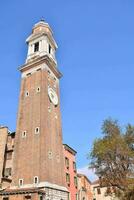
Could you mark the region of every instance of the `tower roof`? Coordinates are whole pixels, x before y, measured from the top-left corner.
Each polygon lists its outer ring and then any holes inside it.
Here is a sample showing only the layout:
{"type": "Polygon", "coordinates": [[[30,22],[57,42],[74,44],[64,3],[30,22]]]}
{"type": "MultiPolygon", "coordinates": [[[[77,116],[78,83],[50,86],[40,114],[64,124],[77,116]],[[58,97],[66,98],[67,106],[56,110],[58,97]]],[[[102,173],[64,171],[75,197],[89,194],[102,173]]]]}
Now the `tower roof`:
{"type": "Polygon", "coordinates": [[[53,37],[53,33],[52,30],[47,22],[46,23],[44,19],[42,19],[34,25],[32,29],[32,34],[27,38],[26,42],[28,43],[30,41],[43,35],[47,35],[47,37],[51,40],[55,47],[56,49],[57,47],[57,45],[53,37]]]}
{"type": "Polygon", "coordinates": [[[44,21],[46,20],[42,19],[34,25],[32,31],[32,33],[46,32],[52,34],[52,31],[48,23],[44,21]]]}

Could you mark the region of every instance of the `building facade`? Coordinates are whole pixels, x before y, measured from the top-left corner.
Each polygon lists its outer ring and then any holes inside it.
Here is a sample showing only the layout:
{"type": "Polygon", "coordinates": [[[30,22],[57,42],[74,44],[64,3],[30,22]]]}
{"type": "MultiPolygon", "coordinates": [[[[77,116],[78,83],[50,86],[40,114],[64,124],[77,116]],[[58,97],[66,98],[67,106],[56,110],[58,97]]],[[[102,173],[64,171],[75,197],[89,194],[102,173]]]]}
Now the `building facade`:
{"type": "Polygon", "coordinates": [[[85,176],[87,175],[81,174],[77,174],[78,180],[78,200],[93,200],[93,197],[91,184],[90,180],[85,176]]]}
{"type": "Polygon", "coordinates": [[[66,182],[66,186],[69,192],[69,199],[72,200],[78,200],[78,187],[77,176],[76,159],[76,154],[77,152],[69,146],[66,144],[64,144],[63,147],[64,151],[65,165],[65,170],[66,182]]]}
{"type": "Polygon", "coordinates": [[[0,188],[6,188],[10,186],[12,179],[12,172],[13,164],[14,150],[15,134],[15,132],[11,133],[8,129],[7,127],[0,127],[0,182],[1,186],[0,188]]]}
{"type": "Polygon", "coordinates": [[[49,200],[51,199],[60,200],[58,199],[67,200],[68,198],[68,191],[66,187],[64,167],[64,158],[62,140],[61,117],[60,113],[59,80],[62,76],[57,67],[57,62],[55,56],[57,45],[53,37],[53,33],[48,23],[41,21],[34,26],[31,34],[26,41],[28,45],[28,52],[25,64],[19,68],[21,73],[21,84],[18,115],[17,120],[16,134],[9,134],[7,127],[0,129],[1,132],[0,137],[2,137],[2,142],[0,142],[0,155],[2,155],[0,165],[0,172],[1,184],[0,199],[9,200],[34,199],[32,200],[41,199],[39,200],[45,199],[49,200]],[[4,156],[6,151],[6,157],[4,156]],[[13,166],[11,170],[11,166],[13,166]]]}
{"type": "Polygon", "coordinates": [[[93,200],[119,200],[116,196],[115,198],[114,191],[112,188],[111,186],[111,188],[109,187],[101,186],[100,182],[101,181],[97,180],[93,182],[92,185],[93,200]],[[110,190],[112,193],[112,195],[107,195],[107,190],[110,190]]]}

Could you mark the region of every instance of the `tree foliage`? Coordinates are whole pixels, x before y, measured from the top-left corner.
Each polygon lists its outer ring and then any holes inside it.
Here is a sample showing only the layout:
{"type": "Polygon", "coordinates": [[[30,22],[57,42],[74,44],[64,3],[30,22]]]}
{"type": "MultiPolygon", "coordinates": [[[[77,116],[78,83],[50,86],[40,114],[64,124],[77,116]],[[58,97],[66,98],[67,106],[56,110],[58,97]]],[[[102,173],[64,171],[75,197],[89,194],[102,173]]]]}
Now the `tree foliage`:
{"type": "Polygon", "coordinates": [[[95,168],[96,174],[100,177],[101,183],[101,184],[105,186],[114,188],[115,195],[119,197],[123,200],[123,199],[128,200],[134,200],[134,128],[132,125],[128,124],[123,132],[121,128],[118,123],[119,122],[109,119],[108,119],[103,122],[102,129],[103,137],[94,141],[93,147],[90,156],[91,160],[90,167],[95,168]]]}

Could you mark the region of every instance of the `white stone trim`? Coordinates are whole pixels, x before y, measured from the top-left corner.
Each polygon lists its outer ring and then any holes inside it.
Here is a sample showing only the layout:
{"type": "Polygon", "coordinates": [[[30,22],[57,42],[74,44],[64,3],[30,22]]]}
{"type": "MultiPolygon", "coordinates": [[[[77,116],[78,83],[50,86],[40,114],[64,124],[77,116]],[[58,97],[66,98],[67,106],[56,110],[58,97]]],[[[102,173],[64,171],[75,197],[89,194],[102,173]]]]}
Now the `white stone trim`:
{"type": "Polygon", "coordinates": [[[54,74],[51,69],[46,65],[48,64],[44,64],[37,66],[30,69],[24,72],[23,71],[21,77],[23,78],[27,77],[27,74],[31,73],[31,76],[34,72],[35,74],[39,69],[43,70],[50,71],[50,75],[48,76],[53,76],[51,77],[55,78],[55,82],[59,82],[59,80],[54,74]]]}
{"type": "MultiPolygon", "coordinates": [[[[53,184],[49,182],[40,182],[39,184],[38,182],[38,187],[51,188],[58,190],[59,190],[63,191],[68,192],[68,189],[66,187],[57,185],[58,184],[53,184]]],[[[24,185],[20,187],[22,188],[30,188],[35,187],[35,184],[24,184],[24,185]]],[[[14,189],[17,189],[19,187],[17,186],[14,186],[10,188],[14,189]]]]}

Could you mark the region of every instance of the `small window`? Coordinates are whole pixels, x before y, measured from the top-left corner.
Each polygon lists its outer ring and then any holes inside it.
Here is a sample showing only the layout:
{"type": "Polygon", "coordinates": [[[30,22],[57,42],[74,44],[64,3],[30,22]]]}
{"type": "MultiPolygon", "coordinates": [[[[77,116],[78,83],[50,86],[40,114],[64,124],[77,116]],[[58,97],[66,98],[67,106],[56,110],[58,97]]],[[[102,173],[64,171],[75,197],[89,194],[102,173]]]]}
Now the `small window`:
{"type": "Polygon", "coordinates": [[[69,160],[66,156],[65,158],[65,165],[68,170],[69,168],[69,160]]]}
{"type": "Polygon", "coordinates": [[[49,43],[49,54],[51,54],[51,45],[49,43]]]}
{"type": "Polygon", "coordinates": [[[77,183],[77,177],[74,177],[74,184],[77,189],[78,184],[77,183]]]}
{"type": "Polygon", "coordinates": [[[8,177],[11,176],[11,170],[13,169],[9,168],[6,168],[4,172],[4,177],[8,177]]]}
{"type": "Polygon", "coordinates": [[[41,68],[39,68],[35,71],[41,71],[41,68]]]}
{"type": "Polygon", "coordinates": [[[66,180],[67,184],[70,184],[70,174],[66,173],[66,180]]]}
{"type": "Polygon", "coordinates": [[[108,194],[112,193],[112,191],[110,187],[107,187],[107,192],[108,194]]]}
{"type": "Polygon", "coordinates": [[[23,186],[23,179],[19,179],[19,187],[23,186]]]}
{"type": "Polygon", "coordinates": [[[101,192],[100,188],[97,188],[97,194],[101,194],[101,192]]]}
{"type": "Polygon", "coordinates": [[[73,162],[73,169],[76,173],[76,164],[77,163],[73,162]]]}
{"type": "Polygon", "coordinates": [[[51,73],[48,69],[48,74],[52,74],[51,73]]]}
{"type": "Polygon", "coordinates": [[[40,196],[39,200],[43,200],[43,196],[40,196]]]}
{"type": "Polygon", "coordinates": [[[31,195],[26,195],[25,198],[27,200],[27,199],[31,199],[31,195]]]}
{"type": "Polygon", "coordinates": [[[39,42],[36,42],[34,45],[34,52],[40,51],[39,50],[39,42]]]}
{"type": "Polygon", "coordinates": [[[3,200],[9,200],[9,197],[3,197],[3,200]]]}
{"type": "Polygon", "coordinates": [[[53,155],[52,151],[48,151],[48,158],[51,159],[53,158],[53,155]]]}
{"type": "Polygon", "coordinates": [[[25,96],[28,97],[29,96],[29,92],[27,91],[26,90],[25,96]]]}
{"type": "Polygon", "coordinates": [[[35,130],[35,134],[39,134],[39,127],[36,127],[35,130]]]}
{"type": "Polygon", "coordinates": [[[40,87],[37,88],[37,93],[41,92],[40,91],[40,87]]]}
{"type": "Polygon", "coordinates": [[[11,160],[12,158],[12,151],[8,152],[7,151],[6,158],[7,160],[11,160]]]}
{"type": "Polygon", "coordinates": [[[38,184],[38,177],[36,175],[34,178],[34,184],[38,184]]]}
{"type": "Polygon", "coordinates": [[[26,138],[26,131],[23,131],[22,134],[22,138],[26,138]]]}
{"type": "Polygon", "coordinates": [[[27,76],[30,76],[31,74],[32,73],[28,73],[27,76]]]}

